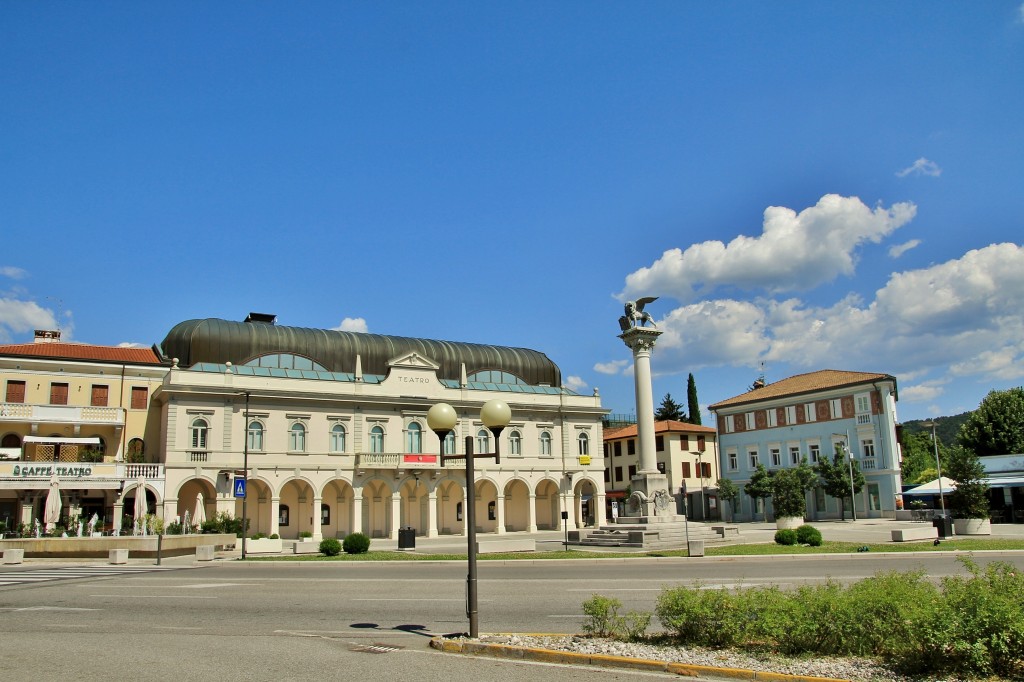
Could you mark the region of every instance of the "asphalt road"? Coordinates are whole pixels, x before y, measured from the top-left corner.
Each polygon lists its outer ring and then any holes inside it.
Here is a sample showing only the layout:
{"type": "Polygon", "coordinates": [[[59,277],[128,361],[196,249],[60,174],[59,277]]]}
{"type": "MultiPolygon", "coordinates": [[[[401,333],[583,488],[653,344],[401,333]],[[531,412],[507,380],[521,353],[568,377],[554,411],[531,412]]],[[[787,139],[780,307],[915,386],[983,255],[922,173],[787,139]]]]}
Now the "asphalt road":
{"type": "MultiPolygon", "coordinates": [[[[82,577],[44,579],[0,586],[0,675],[4,680],[93,679],[189,680],[210,679],[280,680],[369,676],[403,680],[638,680],[652,675],[475,659],[435,653],[426,646],[430,635],[461,632],[467,627],[464,611],[465,564],[457,562],[360,563],[291,562],[220,562],[200,567],[82,577]]],[[[787,585],[827,579],[854,580],[882,571],[921,568],[935,578],[964,570],[950,555],[846,555],[809,558],[655,559],[480,563],[480,625],[483,632],[578,632],[583,621],[581,603],[594,593],[617,597],[627,609],[651,610],[662,587],[699,581],[708,586],[769,583],[787,585]]],[[[31,565],[0,570],[0,582],[54,575],[51,567],[31,565]]],[[[1010,553],[992,557],[1024,568],[1024,553],[1010,553]]]]}

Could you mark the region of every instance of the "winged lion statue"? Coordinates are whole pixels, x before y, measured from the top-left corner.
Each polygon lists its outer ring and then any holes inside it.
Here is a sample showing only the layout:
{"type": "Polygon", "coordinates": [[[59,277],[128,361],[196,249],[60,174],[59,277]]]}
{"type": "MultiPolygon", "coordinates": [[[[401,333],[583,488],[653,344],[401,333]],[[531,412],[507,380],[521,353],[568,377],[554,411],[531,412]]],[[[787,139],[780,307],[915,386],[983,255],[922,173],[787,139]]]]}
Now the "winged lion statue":
{"type": "Polygon", "coordinates": [[[625,303],[625,314],[619,318],[620,327],[623,332],[633,327],[641,327],[650,322],[651,327],[657,328],[653,318],[644,308],[648,304],[656,300],[659,297],[643,297],[634,301],[630,300],[625,303]]]}

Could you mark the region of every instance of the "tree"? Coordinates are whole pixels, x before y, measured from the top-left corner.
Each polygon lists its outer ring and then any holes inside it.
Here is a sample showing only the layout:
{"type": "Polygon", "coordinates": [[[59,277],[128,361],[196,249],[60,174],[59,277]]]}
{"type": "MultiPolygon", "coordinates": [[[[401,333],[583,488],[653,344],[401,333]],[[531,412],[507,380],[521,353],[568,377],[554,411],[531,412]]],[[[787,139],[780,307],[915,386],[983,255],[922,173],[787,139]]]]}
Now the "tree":
{"type": "Polygon", "coordinates": [[[763,501],[772,496],[772,490],[770,476],[767,470],[763,464],[758,464],[756,469],[749,482],[744,485],[744,492],[749,496],[753,498],[758,498],[763,501]]]}
{"type": "Polygon", "coordinates": [[[786,468],[773,472],[770,476],[771,495],[773,507],[776,518],[785,517],[804,517],[806,509],[806,492],[814,487],[818,477],[804,458],[797,467],[786,468]]]}
{"type": "Polygon", "coordinates": [[[720,478],[716,483],[718,490],[718,495],[721,500],[730,504],[730,515],[735,511],[735,503],[739,496],[740,490],[731,479],[725,478],[720,478]]]}
{"type": "MultiPolygon", "coordinates": [[[[850,495],[851,490],[850,467],[845,451],[838,447],[831,462],[827,457],[821,457],[813,469],[821,478],[823,488],[828,495],[839,500],[841,505],[841,519],[845,519],[845,498],[850,495]]],[[[856,461],[852,461],[853,475],[853,488],[854,494],[860,491],[865,484],[865,480],[856,461]]]]}
{"type": "Polygon", "coordinates": [[[682,406],[674,401],[668,392],[664,398],[660,406],[656,411],[654,417],[656,421],[674,420],[675,421],[684,421],[684,416],[682,410],[682,406]]]}
{"type": "Polygon", "coordinates": [[[950,505],[954,518],[969,519],[984,519],[989,517],[988,490],[990,486],[984,481],[986,472],[978,455],[964,447],[955,447],[951,453],[944,471],[948,477],[956,482],[956,488],[949,495],[950,505]]]}
{"type": "MultiPolygon", "coordinates": [[[[902,480],[907,484],[928,482],[936,478],[935,447],[932,440],[930,432],[921,431],[913,433],[903,432],[901,447],[903,460],[901,467],[902,480]],[[923,475],[927,472],[932,472],[926,479],[923,475]]],[[[945,448],[940,441],[939,446],[939,453],[940,461],[945,461],[945,448]]]]}
{"type": "Polygon", "coordinates": [[[980,457],[1024,453],[1024,386],[1003,391],[991,391],[982,401],[978,409],[971,414],[961,427],[957,437],[959,443],[980,457]]]}
{"type": "Polygon", "coordinates": [[[698,425],[702,425],[701,417],[701,413],[697,395],[697,390],[694,377],[691,372],[688,377],[687,389],[688,411],[688,416],[687,421],[692,424],[698,425]]]}

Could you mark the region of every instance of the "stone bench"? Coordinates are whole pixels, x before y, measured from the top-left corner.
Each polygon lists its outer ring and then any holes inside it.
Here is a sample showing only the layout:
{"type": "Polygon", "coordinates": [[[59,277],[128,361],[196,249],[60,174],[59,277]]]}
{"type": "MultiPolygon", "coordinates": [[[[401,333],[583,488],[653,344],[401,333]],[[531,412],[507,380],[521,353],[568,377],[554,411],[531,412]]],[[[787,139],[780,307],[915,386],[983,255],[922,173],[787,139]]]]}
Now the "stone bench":
{"type": "Polygon", "coordinates": [[[893,542],[902,542],[918,540],[930,540],[938,538],[938,529],[933,526],[918,525],[913,527],[899,528],[891,530],[891,538],[893,542]]]}
{"type": "Polygon", "coordinates": [[[711,528],[713,532],[717,533],[720,537],[724,538],[728,536],[739,536],[739,530],[738,526],[732,525],[712,525],[711,528]]]}
{"type": "Polygon", "coordinates": [[[19,564],[23,563],[24,557],[24,549],[8,549],[3,551],[3,564],[19,564]]]}
{"type": "Polygon", "coordinates": [[[489,540],[482,543],[477,541],[477,553],[523,552],[527,551],[531,552],[536,550],[536,541],[532,539],[508,539],[506,540],[489,540]]]}

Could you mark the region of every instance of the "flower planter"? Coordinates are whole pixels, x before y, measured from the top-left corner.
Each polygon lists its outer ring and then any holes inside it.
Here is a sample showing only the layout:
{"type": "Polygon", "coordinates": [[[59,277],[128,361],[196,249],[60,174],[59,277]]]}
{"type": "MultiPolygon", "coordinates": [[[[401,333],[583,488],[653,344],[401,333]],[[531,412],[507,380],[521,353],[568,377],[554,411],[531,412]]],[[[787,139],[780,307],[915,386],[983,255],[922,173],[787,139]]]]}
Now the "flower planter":
{"type": "Polygon", "coordinates": [[[776,517],[776,526],[778,530],[789,529],[795,530],[806,522],[803,517],[776,517]]]}
{"type": "Polygon", "coordinates": [[[283,543],[281,539],[259,538],[261,539],[246,539],[246,550],[247,554],[252,553],[281,553],[283,550],[283,543]]]}
{"type": "Polygon", "coordinates": [[[955,518],[953,521],[954,531],[955,535],[991,535],[991,523],[989,519],[961,519],[955,518]]]}

